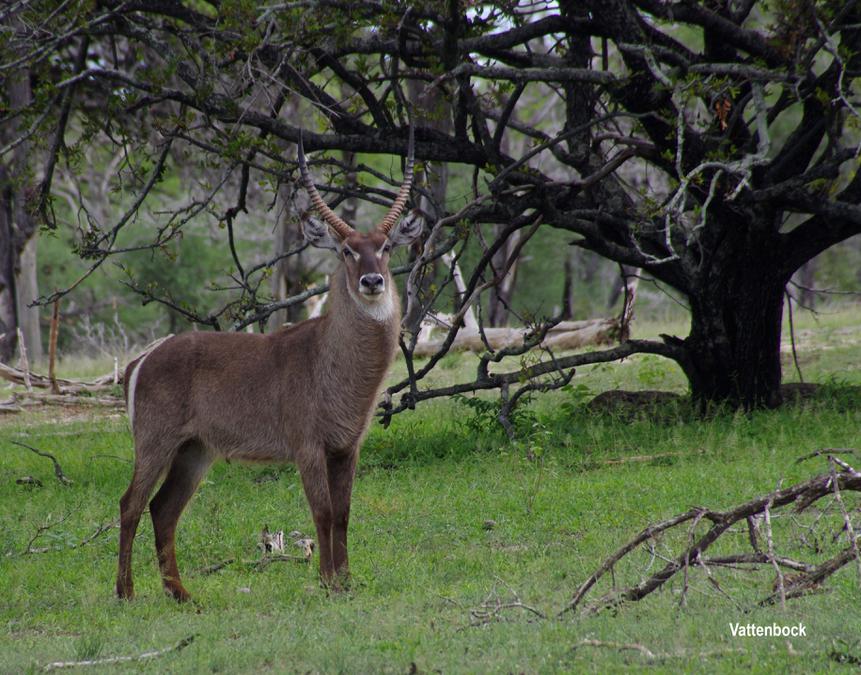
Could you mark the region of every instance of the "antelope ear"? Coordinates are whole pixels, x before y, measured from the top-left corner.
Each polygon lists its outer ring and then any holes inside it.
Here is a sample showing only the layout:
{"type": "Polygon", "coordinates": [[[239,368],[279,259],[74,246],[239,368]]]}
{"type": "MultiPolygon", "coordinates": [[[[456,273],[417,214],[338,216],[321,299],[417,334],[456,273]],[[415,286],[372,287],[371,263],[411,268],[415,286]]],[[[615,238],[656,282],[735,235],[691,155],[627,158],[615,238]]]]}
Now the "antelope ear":
{"type": "Polygon", "coordinates": [[[388,235],[388,239],[394,246],[410,244],[420,236],[424,228],[424,220],[422,212],[418,209],[414,209],[396,225],[388,235]]]}
{"type": "Polygon", "coordinates": [[[340,239],[332,233],[326,223],[309,215],[304,217],[301,224],[304,237],[313,247],[329,249],[339,253],[340,247],[340,239]]]}

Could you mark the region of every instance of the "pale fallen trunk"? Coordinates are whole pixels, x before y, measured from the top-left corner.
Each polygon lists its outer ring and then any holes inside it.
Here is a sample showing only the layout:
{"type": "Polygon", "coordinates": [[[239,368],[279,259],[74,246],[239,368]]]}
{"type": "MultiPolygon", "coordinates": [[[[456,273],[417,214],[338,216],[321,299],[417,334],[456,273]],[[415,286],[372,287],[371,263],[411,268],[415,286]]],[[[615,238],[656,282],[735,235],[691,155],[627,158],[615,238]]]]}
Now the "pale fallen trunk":
{"type": "MultiPolygon", "coordinates": [[[[51,378],[46,375],[41,375],[33,371],[26,371],[0,362],[0,378],[25,387],[41,389],[51,389],[52,385],[51,378]]],[[[55,379],[61,393],[70,394],[108,389],[114,386],[115,373],[111,373],[101,376],[89,381],[74,380],[59,378],[55,379]]],[[[119,382],[123,381],[120,375],[119,382]]]]}
{"type": "MultiPolygon", "coordinates": [[[[630,277],[626,283],[626,302],[619,317],[575,321],[562,321],[548,331],[540,347],[563,351],[570,351],[589,346],[623,342],[628,339],[638,281],[637,277],[630,277]]],[[[473,317],[470,322],[465,315],[464,324],[450,347],[450,351],[470,351],[478,353],[487,351],[488,345],[493,351],[521,345],[532,329],[527,328],[484,328],[484,340],[473,317]]],[[[414,352],[415,356],[430,356],[441,348],[445,340],[445,334],[433,336],[439,326],[446,331],[450,328],[451,316],[436,315],[425,322],[414,352]]],[[[456,272],[455,283],[459,279],[456,272]]]]}
{"type": "MultiPolygon", "coordinates": [[[[603,318],[593,320],[560,322],[548,332],[541,346],[561,351],[573,350],[592,345],[609,344],[622,341],[623,332],[620,318],[603,318]]],[[[493,351],[521,345],[531,330],[526,328],[484,328],[486,344],[478,330],[470,330],[465,327],[458,334],[449,351],[463,351],[484,352],[490,347],[493,351]]],[[[420,339],[414,352],[416,356],[429,356],[438,351],[444,342],[444,336],[432,337],[434,331],[430,330],[431,335],[424,340],[420,339]]]]}
{"type": "MultiPolygon", "coordinates": [[[[124,375],[115,359],[114,368],[111,372],[88,381],[59,378],[54,378],[61,394],[74,394],[84,392],[94,392],[111,388],[118,384],[122,384],[124,375]]],[[[52,388],[52,377],[39,374],[31,370],[27,371],[0,362],[0,377],[10,382],[30,388],[48,389],[52,388]]],[[[129,363],[147,354],[173,335],[171,334],[153,341],[129,359],[129,363]]]]}

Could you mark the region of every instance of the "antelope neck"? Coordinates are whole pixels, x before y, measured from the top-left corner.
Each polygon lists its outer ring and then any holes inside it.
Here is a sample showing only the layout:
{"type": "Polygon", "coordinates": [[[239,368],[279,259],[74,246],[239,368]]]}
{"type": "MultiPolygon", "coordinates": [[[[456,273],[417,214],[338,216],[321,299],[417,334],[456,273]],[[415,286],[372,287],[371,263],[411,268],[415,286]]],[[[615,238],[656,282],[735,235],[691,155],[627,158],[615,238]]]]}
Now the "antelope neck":
{"type": "Polygon", "coordinates": [[[372,304],[359,297],[358,291],[348,289],[345,269],[341,268],[332,277],[329,297],[330,309],[326,316],[327,326],[324,351],[336,359],[362,360],[376,364],[384,370],[389,366],[396,343],[398,327],[400,322],[399,298],[390,277],[386,279],[385,297],[372,304]]]}

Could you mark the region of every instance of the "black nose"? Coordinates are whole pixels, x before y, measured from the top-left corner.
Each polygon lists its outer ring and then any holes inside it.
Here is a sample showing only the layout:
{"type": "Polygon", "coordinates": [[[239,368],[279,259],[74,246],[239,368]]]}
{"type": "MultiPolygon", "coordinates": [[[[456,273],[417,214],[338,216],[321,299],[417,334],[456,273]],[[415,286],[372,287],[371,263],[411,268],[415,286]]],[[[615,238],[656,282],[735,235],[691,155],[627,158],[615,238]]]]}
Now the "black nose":
{"type": "Polygon", "coordinates": [[[378,273],[371,273],[360,276],[360,286],[370,292],[378,292],[382,290],[384,283],[384,279],[382,275],[378,273]]]}

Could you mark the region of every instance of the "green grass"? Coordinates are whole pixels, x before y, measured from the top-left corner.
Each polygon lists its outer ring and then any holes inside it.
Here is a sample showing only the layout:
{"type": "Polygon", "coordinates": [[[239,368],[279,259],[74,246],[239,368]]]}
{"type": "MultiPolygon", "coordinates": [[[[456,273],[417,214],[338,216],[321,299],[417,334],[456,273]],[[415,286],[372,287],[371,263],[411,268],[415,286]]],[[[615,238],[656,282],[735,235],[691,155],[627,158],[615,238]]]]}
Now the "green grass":
{"type": "MultiPolygon", "coordinates": [[[[118,515],[117,502],[129,479],[132,445],[124,418],[6,418],[0,430],[0,672],[27,672],[50,662],[138,654],[196,637],[187,648],[152,660],[111,666],[111,670],[139,672],[409,672],[414,664],[418,672],[611,672],[626,668],[664,671],[838,672],[861,659],[861,592],[854,568],[848,566],[827,582],[826,592],[790,601],[786,609],[756,606],[771,590],[772,571],[749,575],[717,570],[721,586],[734,600],[717,593],[699,571],[692,572],[687,606],[679,607],[681,579],[640,602],[586,618],[555,615],[602,559],[648,524],[698,505],[726,508],[826,469],[824,462],[793,463],[798,456],[823,447],[861,447],[861,398],[840,383],[861,383],[855,340],[861,332],[851,315],[843,315],[801,344],[806,379],[834,380],[813,402],[780,410],[694,419],[683,410],[626,421],[581,410],[577,392],[537,398],[521,444],[508,444],[497,428],[469,425],[471,411],[461,403],[435,402],[396,418],[388,431],[375,425],[365,445],[354,494],[351,530],[352,591],[330,596],[318,584],[315,566],[277,562],[261,572],[237,563],[209,576],[193,572],[228,558],[254,561],[260,528],[314,531],[301,487],[294,469],[220,464],[212,470],[181,521],[178,539],[179,565],[196,603],[178,606],[161,592],[148,516],[143,519],[135,549],[136,600],[128,604],[113,597],[118,532],[113,528],[81,547],[72,548],[118,515]],[[792,624],[801,621],[808,627],[806,639],[732,638],[729,623],[792,624]],[[540,619],[525,610],[509,609],[487,625],[471,626],[471,613],[487,599],[510,599],[513,593],[549,618],[540,619]],[[15,439],[55,454],[75,485],[65,488],[54,479],[51,462],[11,443],[15,439]],[[662,657],[651,661],[636,651],[576,645],[585,639],[641,644],[662,657]],[[40,554],[22,554],[40,527],[48,527],[32,546],[58,549],[40,554]],[[42,481],[43,487],[18,486],[16,479],[29,475],[42,481]]],[[[642,356],[620,365],[583,369],[575,381],[597,392],[609,386],[684,390],[674,365],[642,356]]],[[[789,518],[777,518],[774,537],[785,553],[820,560],[845,544],[827,542],[818,556],[802,549],[789,518]]],[[[615,571],[619,585],[639,582],[649,557],[639,553],[615,571]]],[[[454,357],[438,377],[466,377],[474,361],[466,355],[454,357]]],[[[742,550],[746,536],[741,531],[716,550],[742,550]]],[[[859,522],[857,495],[845,495],[859,522]]],[[[686,531],[663,544],[685,543],[686,531]]],[[[602,584],[590,597],[596,599],[610,587],[602,584]]]]}

